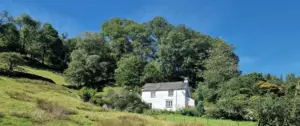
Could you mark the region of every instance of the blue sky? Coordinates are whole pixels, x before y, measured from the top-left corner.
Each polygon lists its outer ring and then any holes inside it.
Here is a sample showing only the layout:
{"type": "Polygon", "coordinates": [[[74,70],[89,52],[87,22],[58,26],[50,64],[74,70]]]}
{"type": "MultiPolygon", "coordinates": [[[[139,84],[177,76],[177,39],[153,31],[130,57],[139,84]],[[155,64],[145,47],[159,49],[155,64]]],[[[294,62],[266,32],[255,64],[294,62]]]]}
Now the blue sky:
{"type": "Polygon", "coordinates": [[[291,73],[300,74],[300,38],[300,1],[292,0],[222,0],[104,0],[11,0],[0,0],[0,9],[8,11],[15,16],[25,12],[29,14],[36,19],[41,21],[50,23],[61,32],[68,32],[70,36],[74,36],[84,31],[100,31],[100,26],[105,20],[115,17],[129,18],[139,22],[147,21],[156,16],[164,16],[171,24],[184,24],[187,26],[203,33],[209,34],[215,37],[219,37],[236,46],[235,52],[240,56],[240,69],[245,73],[255,72],[270,73],[277,75],[291,73]]]}

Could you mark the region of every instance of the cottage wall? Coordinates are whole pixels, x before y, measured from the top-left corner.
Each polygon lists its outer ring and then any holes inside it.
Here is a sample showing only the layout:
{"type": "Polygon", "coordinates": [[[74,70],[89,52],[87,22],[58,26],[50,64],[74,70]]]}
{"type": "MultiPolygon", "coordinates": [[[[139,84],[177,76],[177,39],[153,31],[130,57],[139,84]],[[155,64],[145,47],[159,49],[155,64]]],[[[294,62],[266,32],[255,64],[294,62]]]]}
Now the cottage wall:
{"type": "Polygon", "coordinates": [[[175,111],[185,107],[188,103],[188,102],[185,95],[186,91],[187,90],[174,90],[174,93],[172,97],[168,96],[168,91],[154,91],[156,92],[156,96],[155,98],[151,98],[151,91],[143,91],[142,94],[142,100],[147,103],[151,103],[152,109],[156,109],[169,110],[175,111]],[[172,100],[173,106],[172,104],[172,108],[166,108],[166,101],[168,100],[172,100]]]}

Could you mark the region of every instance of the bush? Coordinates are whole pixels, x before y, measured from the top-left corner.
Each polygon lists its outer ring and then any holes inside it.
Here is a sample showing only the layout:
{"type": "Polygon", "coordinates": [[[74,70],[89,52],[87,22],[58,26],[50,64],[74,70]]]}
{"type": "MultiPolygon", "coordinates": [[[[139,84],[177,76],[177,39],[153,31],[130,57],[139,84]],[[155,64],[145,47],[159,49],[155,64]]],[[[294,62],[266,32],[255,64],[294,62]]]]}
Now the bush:
{"type": "Polygon", "coordinates": [[[145,111],[144,110],[144,114],[149,115],[155,115],[168,114],[175,114],[175,112],[174,111],[164,110],[160,110],[150,109],[145,111]]]}
{"type": "Polygon", "coordinates": [[[273,100],[272,96],[269,96],[262,99],[257,103],[258,109],[258,118],[259,118],[258,122],[258,126],[273,125],[278,125],[282,126],[285,125],[289,125],[289,123],[288,122],[284,122],[290,120],[290,113],[289,107],[284,103],[288,103],[288,101],[282,98],[273,97],[275,98],[273,100]]]}
{"type": "Polygon", "coordinates": [[[196,109],[197,108],[187,107],[189,108],[184,108],[180,110],[179,109],[179,113],[182,115],[189,116],[199,116],[200,115],[196,109]]]}
{"type": "Polygon", "coordinates": [[[83,87],[84,88],[80,89],[78,93],[79,95],[85,102],[90,101],[90,99],[98,92],[94,89],[83,87]]]}
{"type": "Polygon", "coordinates": [[[248,117],[245,116],[248,115],[248,111],[249,107],[247,95],[243,94],[238,94],[240,95],[233,96],[229,96],[219,99],[215,105],[216,106],[212,106],[206,111],[206,115],[209,117],[214,118],[220,118],[238,120],[249,120],[248,117]]]}
{"type": "Polygon", "coordinates": [[[199,116],[202,116],[205,112],[204,108],[203,101],[199,101],[196,107],[196,109],[198,113],[199,116]]]}
{"type": "Polygon", "coordinates": [[[37,101],[37,107],[47,112],[49,117],[51,118],[60,119],[68,119],[68,115],[72,115],[77,114],[77,112],[73,110],[65,108],[66,107],[61,106],[56,103],[40,99],[38,100],[37,101]]]}
{"type": "Polygon", "coordinates": [[[209,118],[213,118],[218,119],[223,117],[223,112],[220,112],[222,111],[215,106],[213,105],[211,106],[210,106],[206,109],[205,114],[205,116],[209,118]]]}
{"type": "Polygon", "coordinates": [[[105,87],[103,90],[103,92],[99,93],[92,98],[91,101],[92,102],[94,103],[102,106],[105,105],[109,108],[131,112],[140,113],[142,113],[144,110],[149,109],[149,106],[141,100],[140,96],[135,92],[131,92],[123,88],[119,87],[105,87]]]}
{"type": "Polygon", "coordinates": [[[25,61],[19,53],[11,52],[4,52],[0,53],[0,60],[2,64],[3,62],[5,69],[6,69],[10,71],[12,71],[18,66],[24,63],[25,61]]]}

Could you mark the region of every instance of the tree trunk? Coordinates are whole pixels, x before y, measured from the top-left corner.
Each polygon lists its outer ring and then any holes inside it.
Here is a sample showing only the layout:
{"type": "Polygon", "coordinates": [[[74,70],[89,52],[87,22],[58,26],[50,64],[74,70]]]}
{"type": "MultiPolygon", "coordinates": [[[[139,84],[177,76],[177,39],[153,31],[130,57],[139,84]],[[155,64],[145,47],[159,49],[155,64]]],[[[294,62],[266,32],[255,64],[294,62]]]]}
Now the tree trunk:
{"type": "Polygon", "coordinates": [[[12,73],[13,69],[13,65],[12,62],[9,66],[9,71],[11,71],[12,73]]]}

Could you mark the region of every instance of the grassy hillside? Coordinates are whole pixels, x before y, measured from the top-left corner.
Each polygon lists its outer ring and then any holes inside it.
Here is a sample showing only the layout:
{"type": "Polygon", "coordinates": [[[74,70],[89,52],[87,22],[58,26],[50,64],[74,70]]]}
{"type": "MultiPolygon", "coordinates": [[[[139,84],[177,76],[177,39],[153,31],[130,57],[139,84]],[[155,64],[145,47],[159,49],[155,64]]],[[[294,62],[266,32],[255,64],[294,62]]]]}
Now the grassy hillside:
{"type": "Polygon", "coordinates": [[[56,84],[63,85],[67,85],[67,83],[62,75],[59,74],[59,73],[47,70],[42,70],[38,69],[25,66],[21,67],[24,69],[24,73],[25,72],[41,76],[47,78],[52,79],[56,84]]]}
{"type": "MultiPolygon", "coordinates": [[[[28,67],[22,67],[25,72],[42,76],[51,79],[57,84],[53,84],[35,80],[10,78],[2,76],[0,76],[0,125],[17,125],[15,126],[24,125],[47,125],[51,126],[56,125],[70,126],[77,125],[94,125],[98,126],[107,125],[113,126],[126,125],[154,125],[152,126],[161,125],[187,125],[185,124],[175,123],[157,119],[153,117],[130,113],[111,111],[113,110],[106,110],[94,105],[88,103],[84,103],[77,95],[75,90],[69,89],[60,85],[67,84],[64,80],[63,76],[51,71],[47,71],[28,67]]],[[[200,125],[199,123],[190,125],[200,125]]]]}
{"type": "Polygon", "coordinates": [[[132,125],[172,125],[176,123],[173,123],[156,119],[152,117],[129,113],[108,111],[96,106],[87,103],[83,103],[79,97],[76,94],[74,90],[71,90],[59,85],[48,84],[40,81],[29,80],[25,79],[13,79],[1,76],[0,77],[0,88],[1,86],[0,95],[0,125],[47,125],[51,126],[56,125],[102,125],[119,125],[123,124],[132,125]]]}
{"type": "Polygon", "coordinates": [[[178,115],[174,117],[173,115],[147,116],[139,114],[128,113],[102,109],[102,108],[91,104],[82,102],[76,93],[76,90],[69,89],[61,85],[67,84],[64,80],[63,76],[51,71],[47,71],[28,67],[22,67],[26,72],[42,76],[53,80],[57,85],[35,80],[10,78],[2,76],[0,76],[0,125],[41,125],[51,126],[56,125],[60,126],[86,125],[104,126],[108,125],[113,126],[125,125],[129,126],[134,125],[149,125],[155,126],[159,125],[194,126],[201,126],[201,124],[212,126],[233,126],[238,124],[241,126],[254,126],[256,123],[246,122],[237,123],[232,121],[210,120],[208,124],[205,118],[186,117],[178,115]]]}
{"type": "Polygon", "coordinates": [[[209,119],[205,118],[193,117],[189,116],[175,115],[160,115],[155,117],[157,118],[168,121],[177,122],[182,122],[180,123],[189,122],[199,122],[204,125],[207,126],[256,126],[257,124],[258,123],[247,121],[241,121],[223,120],[209,119]]]}

